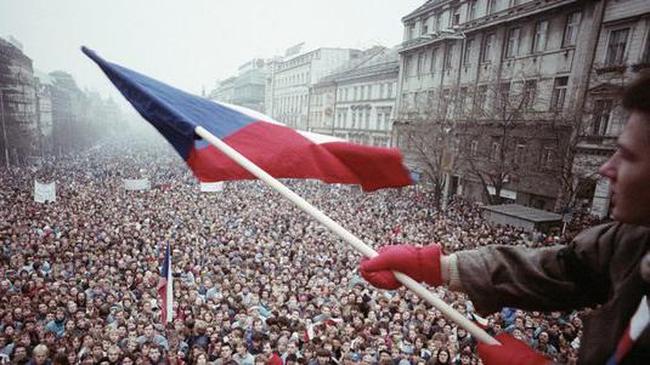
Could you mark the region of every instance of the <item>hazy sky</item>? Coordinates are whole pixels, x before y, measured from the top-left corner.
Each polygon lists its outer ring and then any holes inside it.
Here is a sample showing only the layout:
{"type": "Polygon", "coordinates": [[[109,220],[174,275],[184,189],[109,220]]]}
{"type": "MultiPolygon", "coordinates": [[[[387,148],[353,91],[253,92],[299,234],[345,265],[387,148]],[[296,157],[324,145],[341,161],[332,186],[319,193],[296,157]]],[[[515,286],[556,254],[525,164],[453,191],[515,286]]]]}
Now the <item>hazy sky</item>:
{"type": "Polygon", "coordinates": [[[393,47],[401,41],[403,30],[400,18],[423,4],[424,0],[176,0],[0,0],[0,37],[13,36],[23,44],[25,54],[33,60],[35,68],[45,72],[64,70],[73,74],[79,85],[102,93],[113,92],[109,82],[79,49],[82,44],[95,50],[104,58],[149,75],[191,92],[200,93],[203,87],[210,91],[216,81],[236,74],[238,66],[253,58],[283,54],[285,49],[304,40],[311,49],[322,46],[363,48],[379,44],[393,47]]]}

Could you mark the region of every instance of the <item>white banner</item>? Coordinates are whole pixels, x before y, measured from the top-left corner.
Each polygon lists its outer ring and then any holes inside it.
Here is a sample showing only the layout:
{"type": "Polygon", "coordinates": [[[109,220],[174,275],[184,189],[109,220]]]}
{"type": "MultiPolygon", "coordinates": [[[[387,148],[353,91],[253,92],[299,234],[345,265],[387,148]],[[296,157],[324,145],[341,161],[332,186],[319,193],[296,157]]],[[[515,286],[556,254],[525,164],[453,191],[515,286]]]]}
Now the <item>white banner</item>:
{"type": "Polygon", "coordinates": [[[200,191],[203,192],[218,192],[223,190],[224,183],[222,182],[217,182],[205,183],[201,182],[200,185],[200,191]]]}
{"type": "Polygon", "coordinates": [[[150,183],[148,178],[143,178],[145,179],[123,179],[125,189],[131,191],[135,191],[150,190],[150,183]]]}
{"type": "Polygon", "coordinates": [[[46,183],[41,183],[35,180],[34,183],[34,201],[39,203],[52,202],[56,201],[56,182],[46,183]]]}

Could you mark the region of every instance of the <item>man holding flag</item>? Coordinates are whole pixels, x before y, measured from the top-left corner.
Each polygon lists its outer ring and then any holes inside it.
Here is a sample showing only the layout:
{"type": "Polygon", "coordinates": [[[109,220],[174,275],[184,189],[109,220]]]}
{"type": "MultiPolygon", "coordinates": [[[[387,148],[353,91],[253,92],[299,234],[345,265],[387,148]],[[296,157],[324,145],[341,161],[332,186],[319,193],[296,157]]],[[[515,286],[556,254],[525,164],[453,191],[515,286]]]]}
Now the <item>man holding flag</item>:
{"type": "MultiPolygon", "coordinates": [[[[443,255],[439,246],[418,247],[411,245],[385,246],[375,258],[362,261],[359,268],[362,276],[376,287],[387,289],[395,289],[401,286],[390,270],[402,272],[416,280],[436,286],[443,285],[468,293],[479,312],[492,313],[506,306],[530,310],[557,311],[599,306],[586,320],[579,355],[578,364],[650,364],[650,321],[648,297],[650,289],[650,75],[645,75],[627,88],[623,97],[623,105],[629,113],[629,119],[618,141],[618,150],[598,171],[610,180],[612,192],[612,216],[615,222],[585,230],[569,245],[537,249],[509,246],[495,246],[443,255]]],[[[479,344],[479,353],[485,365],[514,364],[550,364],[551,361],[508,334],[496,336],[502,345],[479,344]]]]}

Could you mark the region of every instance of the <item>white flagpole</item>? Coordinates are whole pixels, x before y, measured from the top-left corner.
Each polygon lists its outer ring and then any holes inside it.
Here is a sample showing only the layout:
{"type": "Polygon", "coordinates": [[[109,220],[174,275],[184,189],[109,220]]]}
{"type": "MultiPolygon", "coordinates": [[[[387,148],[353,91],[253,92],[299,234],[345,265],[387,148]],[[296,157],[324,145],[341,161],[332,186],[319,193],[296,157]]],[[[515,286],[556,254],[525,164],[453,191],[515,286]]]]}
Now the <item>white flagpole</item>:
{"type": "MultiPolygon", "coordinates": [[[[210,143],[256,177],[266,183],[305,212],[332,231],[364,256],[371,258],[377,256],[377,252],[315,207],[245,157],[201,126],[195,127],[195,133],[210,143]]],[[[430,292],[422,285],[403,273],[394,272],[397,279],[406,287],[431,304],[447,317],[460,326],[464,328],[473,336],[481,342],[492,345],[499,345],[500,343],[481,328],[430,292]]]]}

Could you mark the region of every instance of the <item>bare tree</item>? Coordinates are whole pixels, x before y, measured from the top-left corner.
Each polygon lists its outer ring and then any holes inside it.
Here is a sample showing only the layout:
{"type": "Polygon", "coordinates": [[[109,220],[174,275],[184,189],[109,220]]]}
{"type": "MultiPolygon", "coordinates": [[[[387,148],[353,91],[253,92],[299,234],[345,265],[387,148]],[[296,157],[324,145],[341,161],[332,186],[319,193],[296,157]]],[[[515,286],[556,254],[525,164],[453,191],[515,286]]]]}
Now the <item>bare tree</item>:
{"type": "Polygon", "coordinates": [[[563,115],[546,111],[548,100],[538,94],[537,79],[522,79],[478,86],[474,93],[472,106],[462,111],[461,122],[457,123],[456,128],[463,148],[458,152],[464,168],[480,183],[485,201],[491,204],[499,204],[503,202],[502,191],[512,184],[530,191],[543,191],[545,195],[552,196],[556,194],[558,183],[554,180],[558,170],[571,169],[571,164],[565,161],[566,139],[572,127],[563,115]]]}
{"type": "Polygon", "coordinates": [[[448,116],[443,103],[437,102],[432,93],[416,95],[412,102],[404,101],[400,112],[399,123],[395,124],[403,148],[409,161],[416,166],[423,176],[423,181],[431,186],[433,193],[434,204],[436,208],[440,208],[442,202],[446,173],[450,169],[453,162],[453,156],[451,152],[453,140],[453,129],[452,122],[448,116]]]}

